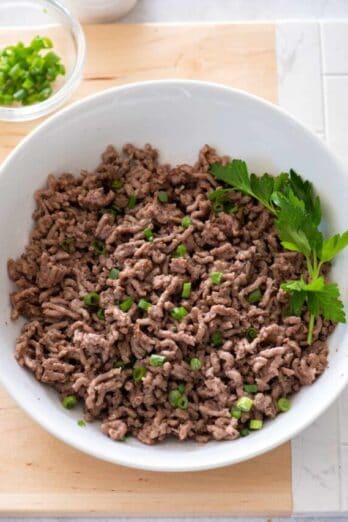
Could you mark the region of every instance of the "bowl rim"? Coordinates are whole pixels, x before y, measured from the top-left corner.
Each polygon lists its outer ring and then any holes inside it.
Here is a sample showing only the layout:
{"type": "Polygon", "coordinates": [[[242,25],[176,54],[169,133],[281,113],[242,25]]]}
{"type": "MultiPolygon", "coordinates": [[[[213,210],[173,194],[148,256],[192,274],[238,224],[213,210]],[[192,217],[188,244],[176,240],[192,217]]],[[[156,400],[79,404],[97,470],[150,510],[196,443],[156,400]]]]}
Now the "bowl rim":
{"type": "MultiPolygon", "coordinates": [[[[12,383],[10,377],[0,372],[0,382],[9,394],[28,415],[53,436],[74,448],[99,459],[119,465],[142,470],[161,472],[183,472],[200,471],[219,468],[248,460],[263,454],[287,442],[310,425],[327,410],[340,394],[348,382],[348,371],[343,378],[339,379],[334,392],[321,401],[321,407],[316,410],[312,409],[310,414],[302,418],[294,429],[291,425],[286,435],[280,436],[271,444],[263,444],[260,448],[250,450],[247,456],[229,456],[227,452],[223,456],[219,455],[214,463],[197,459],[192,465],[187,458],[184,462],[179,460],[172,464],[162,464],[160,458],[154,460],[150,463],[137,460],[136,456],[129,460],[129,456],[124,458],[121,451],[116,455],[105,455],[98,447],[92,446],[82,438],[78,440],[72,432],[54,429],[49,420],[49,416],[40,415],[29,403],[23,404],[20,394],[12,383]]],[[[171,79],[153,80],[130,83],[110,88],[86,97],[71,104],[48,118],[27,135],[10,153],[0,165],[0,178],[13,158],[20,152],[35,135],[40,133],[57,120],[64,119],[65,115],[107,96],[124,91],[140,90],[157,86],[170,87],[204,88],[232,94],[245,100],[250,100],[259,104],[288,120],[292,125],[303,133],[326,153],[341,172],[347,172],[341,161],[335,156],[326,143],[285,110],[266,100],[248,92],[225,85],[207,81],[179,79],[171,79]]]]}
{"type": "Polygon", "coordinates": [[[50,8],[61,17],[62,17],[66,25],[70,30],[75,41],[76,49],[76,60],[73,68],[61,87],[51,96],[47,99],[41,102],[32,105],[15,107],[0,106],[0,121],[17,122],[28,121],[37,119],[46,115],[60,107],[79,85],[82,75],[86,57],[86,41],[83,29],[77,18],[75,18],[69,10],[58,0],[35,0],[35,3],[40,3],[43,7],[50,8]]]}

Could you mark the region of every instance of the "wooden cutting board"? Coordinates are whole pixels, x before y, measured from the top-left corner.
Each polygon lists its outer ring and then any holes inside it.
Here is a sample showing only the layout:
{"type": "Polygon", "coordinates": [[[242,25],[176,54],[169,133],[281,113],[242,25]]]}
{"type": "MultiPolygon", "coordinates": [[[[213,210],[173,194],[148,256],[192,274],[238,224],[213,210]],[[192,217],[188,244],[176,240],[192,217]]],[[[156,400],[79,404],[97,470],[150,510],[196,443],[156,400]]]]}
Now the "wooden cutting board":
{"type": "MultiPolygon", "coordinates": [[[[0,516],[11,515],[41,516],[46,515],[111,515],[116,516],[203,515],[207,516],[248,514],[287,515],[292,511],[291,484],[291,454],[289,443],[263,456],[238,465],[211,471],[182,474],[156,473],[133,470],[98,461],[67,446],[44,431],[16,406],[4,390],[0,388],[0,516]]],[[[188,78],[214,81],[249,91],[274,102],[277,98],[277,83],[274,26],[264,24],[231,24],[171,25],[97,25],[85,27],[88,46],[88,56],[84,80],[74,98],[76,99],[115,85],[142,80],[165,78],[188,78]]],[[[23,124],[0,124],[0,159],[4,158],[20,139],[39,123],[37,121],[23,124]]]]}

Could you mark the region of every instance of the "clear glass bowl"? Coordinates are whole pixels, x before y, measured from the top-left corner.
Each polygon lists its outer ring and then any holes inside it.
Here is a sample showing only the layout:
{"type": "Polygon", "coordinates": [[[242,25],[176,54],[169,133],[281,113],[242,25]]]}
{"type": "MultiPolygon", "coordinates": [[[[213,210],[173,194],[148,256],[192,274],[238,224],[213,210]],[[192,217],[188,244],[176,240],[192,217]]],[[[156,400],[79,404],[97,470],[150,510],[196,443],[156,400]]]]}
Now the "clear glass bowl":
{"type": "Polygon", "coordinates": [[[62,105],[77,87],[82,77],[86,48],[84,33],[79,23],[64,6],[55,0],[0,0],[0,48],[15,44],[21,41],[27,44],[37,35],[48,37],[52,39],[54,46],[53,50],[61,57],[61,61],[66,68],[66,74],[57,78],[53,85],[53,93],[47,100],[26,106],[0,106],[0,121],[21,121],[32,120],[44,116],[62,105]]]}

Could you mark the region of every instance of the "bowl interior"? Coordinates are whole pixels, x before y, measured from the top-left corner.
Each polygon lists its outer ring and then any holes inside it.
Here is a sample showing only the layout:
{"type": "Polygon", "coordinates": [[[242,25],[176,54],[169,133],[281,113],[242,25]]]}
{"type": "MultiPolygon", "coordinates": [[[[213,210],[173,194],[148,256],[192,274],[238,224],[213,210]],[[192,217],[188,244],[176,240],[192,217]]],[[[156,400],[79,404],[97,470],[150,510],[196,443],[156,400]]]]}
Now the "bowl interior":
{"type": "MultiPolygon", "coordinates": [[[[63,410],[55,393],[35,381],[31,374],[19,367],[13,357],[15,339],[20,329],[20,322],[11,322],[8,295],[12,288],[6,273],[6,260],[21,253],[30,233],[34,190],[43,185],[48,174],[68,171],[76,174],[82,169],[94,169],[106,145],[111,143],[117,146],[130,142],[140,146],[148,142],[159,148],[162,161],[177,163],[195,161],[199,148],[206,143],[216,147],[219,152],[245,159],[252,170],[259,174],[265,172],[275,173],[292,168],[314,183],[327,217],[325,228],[329,231],[342,232],[346,227],[348,215],[346,201],[348,178],[343,168],[320,141],[287,115],[271,105],[244,93],[216,85],[185,81],[163,81],[131,85],[110,90],[76,104],[54,116],[23,141],[0,169],[0,241],[3,247],[0,251],[0,285],[4,294],[0,306],[0,379],[21,406],[48,430],[71,445],[98,457],[114,462],[136,467],[158,470],[189,470],[210,468],[241,461],[268,450],[287,440],[310,423],[333,401],[348,379],[347,327],[339,324],[329,341],[330,352],[328,369],[316,383],[301,390],[295,397],[290,411],[267,423],[263,430],[245,438],[229,442],[212,442],[206,445],[170,441],[149,448],[131,439],[126,444],[113,442],[102,435],[96,422],[83,430],[75,424],[82,412],[63,410]]],[[[332,278],[338,282],[346,306],[348,299],[348,252],[338,256],[333,265],[332,278]]]]}

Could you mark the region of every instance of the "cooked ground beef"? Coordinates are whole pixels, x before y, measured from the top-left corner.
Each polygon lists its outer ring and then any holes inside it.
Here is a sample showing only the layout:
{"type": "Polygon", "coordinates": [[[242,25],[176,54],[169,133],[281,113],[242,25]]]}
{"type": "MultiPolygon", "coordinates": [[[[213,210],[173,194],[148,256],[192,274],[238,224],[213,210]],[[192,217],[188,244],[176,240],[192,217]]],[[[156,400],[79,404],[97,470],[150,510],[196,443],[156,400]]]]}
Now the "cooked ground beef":
{"type": "Polygon", "coordinates": [[[17,341],[16,356],[18,363],[32,371],[36,379],[56,389],[62,397],[75,394],[84,403],[86,421],[100,419],[102,432],[117,441],[130,434],[150,445],[173,435],[181,440],[191,438],[199,441],[235,439],[249,420],[276,416],[276,399],[288,396],[314,381],[326,368],[328,351],[326,340],[333,327],[326,321],[317,321],[312,347],[306,345],[307,317],[287,316],[288,295],[279,287],[285,280],[296,279],[305,272],[304,256],[283,250],[278,241],[271,214],[258,203],[238,192],[230,192],[230,202],[236,207],[233,213],[216,212],[207,196],[220,185],[208,172],[211,162],[227,162],[208,146],[202,147],[196,164],[172,166],[159,164],[157,151],[148,144],[142,150],[127,144],[121,154],[109,145],[96,172],[82,172],[78,178],[68,174],[48,177],[47,186],[35,193],[34,226],[29,244],[19,259],[8,261],[8,273],[17,286],[11,297],[13,320],[23,315],[27,320],[17,341]],[[240,396],[253,397],[254,407],[237,419],[231,417],[230,411],[240,396]],[[99,306],[87,305],[83,298],[92,291],[99,295],[99,306]],[[172,312],[175,307],[184,307],[188,314],[180,320],[173,319],[172,312]],[[150,357],[153,353],[165,357],[162,366],[151,366],[150,357]],[[259,288],[262,298],[254,304],[249,304],[248,296],[259,288]],[[244,384],[257,384],[257,395],[245,393],[244,384]],[[181,296],[184,282],[191,282],[191,291],[187,299],[181,296]],[[134,379],[133,369],[139,365],[145,369],[143,378],[134,379]],[[200,359],[201,368],[193,371],[189,365],[192,358],[200,359]],[[153,305],[147,311],[137,307],[141,298],[153,305]],[[212,284],[211,272],[222,273],[220,284],[212,284]],[[181,258],[176,256],[177,246],[187,247],[181,258]],[[143,236],[148,227],[154,237],[149,241],[143,236]],[[110,270],[119,269],[118,278],[110,278],[110,270]],[[180,223],[185,215],[191,220],[186,227],[180,223]],[[176,408],[175,396],[185,399],[176,408]],[[128,307],[119,305],[129,298],[128,307]],[[165,191],[166,195],[159,199],[159,191],[165,191]]]}

